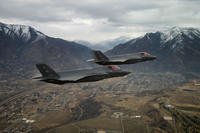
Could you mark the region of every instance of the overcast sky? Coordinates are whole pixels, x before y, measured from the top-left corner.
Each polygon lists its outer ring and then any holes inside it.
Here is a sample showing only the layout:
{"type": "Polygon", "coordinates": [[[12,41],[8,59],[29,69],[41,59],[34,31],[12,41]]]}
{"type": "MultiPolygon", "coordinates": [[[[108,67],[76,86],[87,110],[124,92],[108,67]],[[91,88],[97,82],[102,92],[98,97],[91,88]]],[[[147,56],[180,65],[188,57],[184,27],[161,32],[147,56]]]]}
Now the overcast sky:
{"type": "Polygon", "coordinates": [[[108,39],[115,38],[121,36],[131,36],[136,37],[142,35],[147,32],[153,32],[158,30],[162,30],[167,28],[175,26],[192,27],[200,27],[200,0],[0,0],[0,21],[4,23],[20,24],[29,25],[34,27],[38,30],[50,36],[56,37],[63,38],[67,40],[85,40],[95,42],[108,39]]]}

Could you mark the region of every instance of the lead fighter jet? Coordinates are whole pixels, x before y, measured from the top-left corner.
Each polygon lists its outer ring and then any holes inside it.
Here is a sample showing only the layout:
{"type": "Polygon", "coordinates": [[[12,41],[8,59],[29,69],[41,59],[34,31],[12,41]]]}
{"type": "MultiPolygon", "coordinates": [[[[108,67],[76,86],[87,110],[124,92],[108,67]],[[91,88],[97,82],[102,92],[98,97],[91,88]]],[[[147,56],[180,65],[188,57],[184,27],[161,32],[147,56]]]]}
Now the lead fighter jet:
{"type": "Polygon", "coordinates": [[[99,67],[95,68],[78,70],[62,72],[56,72],[46,64],[36,64],[36,66],[42,75],[41,77],[36,77],[33,79],[38,79],[38,80],[50,83],[59,84],[70,83],[87,82],[91,82],[100,80],[108,78],[125,76],[126,75],[127,75],[131,72],[124,71],[122,70],[117,66],[110,65],[110,66],[99,67]]]}
{"type": "Polygon", "coordinates": [[[128,64],[132,64],[140,62],[148,61],[156,59],[156,56],[154,56],[146,52],[142,52],[130,54],[124,54],[112,56],[108,56],[108,57],[104,55],[101,51],[93,51],[94,53],[94,59],[87,60],[89,61],[87,62],[92,62],[96,63],[100,65],[119,65],[128,64]]]}

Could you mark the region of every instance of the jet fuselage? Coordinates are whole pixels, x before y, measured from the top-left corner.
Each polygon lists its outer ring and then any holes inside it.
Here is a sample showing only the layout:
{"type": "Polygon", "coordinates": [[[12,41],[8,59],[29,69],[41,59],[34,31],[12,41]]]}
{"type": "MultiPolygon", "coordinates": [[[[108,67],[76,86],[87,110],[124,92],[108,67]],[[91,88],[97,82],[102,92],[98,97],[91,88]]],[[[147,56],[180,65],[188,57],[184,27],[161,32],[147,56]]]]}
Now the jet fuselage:
{"type": "Polygon", "coordinates": [[[95,55],[95,59],[93,61],[96,63],[100,65],[119,65],[128,64],[132,64],[140,62],[148,61],[156,59],[156,56],[153,56],[145,52],[136,53],[130,54],[124,54],[112,56],[107,56],[107,57],[101,53],[97,51],[97,53],[95,55]]]}
{"type": "MultiPolygon", "coordinates": [[[[47,76],[39,77],[35,78],[45,82],[57,84],[71,83],[86,82],[91,82],[98,81],[104,79],[116,77],[119,77],[124,76],[129,74],[131,72],[123,71],[115,66],[108,66],[106,67],[90,68],[86,69],[70,71],[60,72],[56,72],[57,75],[60,75],[58,76],[47,76]]],[[[45,68],[41,71],[45,71],[49,69],[48,68],[45,68]]],[[[42,70],[40,69],[39,69],[40,71],[42,70]]]]}

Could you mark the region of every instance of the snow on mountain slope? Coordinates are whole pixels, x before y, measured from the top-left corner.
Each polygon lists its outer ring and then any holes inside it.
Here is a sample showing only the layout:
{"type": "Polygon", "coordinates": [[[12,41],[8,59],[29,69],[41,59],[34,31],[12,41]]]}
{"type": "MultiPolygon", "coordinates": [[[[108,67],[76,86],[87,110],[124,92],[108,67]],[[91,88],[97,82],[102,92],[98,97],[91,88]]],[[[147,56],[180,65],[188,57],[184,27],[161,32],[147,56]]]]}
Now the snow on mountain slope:
{"type": "Polygon", "coordinates": [[[171,41],[172,39],[177,38],[181,40],[183,37],[182,35],[184,35],[191,39],[194,39],[194,36],[200,37],[200,31],[199,29],[191,28],[185,28],[177,27],[173,27],[173,28],[166,30],[162,32],[161,33],[161,39],[165,42],[171,41]]]}
{"type": "Polygon", "coordinates": [[[200,39],[200,30],[197,28],[188,28],[174,27],[167,30],[154,32],[155,33],[147,33],[143,36],[133,39],[123,44],[118,45],[112,49],[106,52],[107,55],[117,55],[122,54],[133,53],[141,51],[146,51],[158,57],[157,58],[156,60],[151,62],[147,65],[146,66],[147,62],[144,63],[144,66],[142,63],[134,64],[134,70],[136,69],[139,71],[144,71],[148,70],[155,71],[164,71],[185,72],[196,72],[200,73],[200,39]]]}
{"type": "Polygon", "coordinates": [[[200,38],[200,31],[199,29],[191,28],[185,28],[177,27],[173,27],[173,28],[163,31],[160,32],[161,36],[160,35],[161,41],[161,47],[165,47],[165,45],[170,44],[168,43],[173,42],[173,44],[169,47],[175,51],[183,49],[184,45],[183,44],[184,39],[186,38],[190,40],[194,40],[195,39],[200,38]]]}
{"type": "Polygon", "coordinates": [[[0,34],[1,34],[10,38],[14,40],[15,39],[17,39],[24,42],[33,42],[37,41],[41,39],[43,39],[47,36],[42,33],[29,26],[21,25],[8,24],[0,23],[0,34]]]}
{"type": "Polygon", "coordinates": [[[34,74],[38,70],[35,68],[35,64],[40,63],[50,64],[49,65],[55,68],[64,69],[86,67],[90,65],[86,60],[91,58],[91,49],[87,47],[77,43],[61,39],[48,36],[45,35],[33,28],[29,26],[19,25],[12,25],[0,23],[0,73],[5,73],[9,77],[16,77],[25,76],[30,77],[30,74],[34,74]]]}

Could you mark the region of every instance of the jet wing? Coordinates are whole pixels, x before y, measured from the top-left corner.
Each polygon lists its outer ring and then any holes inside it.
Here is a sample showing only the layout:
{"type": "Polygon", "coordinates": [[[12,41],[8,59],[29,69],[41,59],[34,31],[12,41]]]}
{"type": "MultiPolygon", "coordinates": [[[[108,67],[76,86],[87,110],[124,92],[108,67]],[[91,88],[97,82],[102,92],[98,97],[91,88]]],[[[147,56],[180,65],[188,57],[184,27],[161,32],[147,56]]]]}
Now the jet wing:
{"type": "Polygon", "coordinates": [[[110,62],[125,62],[130,61],[135,62],[133,61],[137,62],[137,61],[142,59],[138,58],[127,58],[129,59],[125,58],[121,58],[117,59],[111,59],[110,62]]]}
{"type": "Polygon", "coordinates": [[[62,74],[59,80],[66,81],[77,81],[84,78],[91,76],[103,74],[106,74],[106,72],[96,72],[90,73],[86,71],[85,72],[83,71],[79,72],[81,71],[76,71],[78,72],[74,71],[73,73],[66,73],[62,74]]]}
{"type": "Polygon", "coordinates": [[[76,81],[84,77],[83,75],[76,75],[72,76],[65,76],[60,78],[59,80],[66,81],[76,81]]]}
{"type": "Polygon", "coordinates": [[[110,62],[124,62],[128,60],[126,59],[117,59],[113,60],[108,61],[110,62]]]}
{"type": "Polygon", "coordinates": [[[130,60],[134,61],[135,60],[136,61],[141,58],[137,57],[136,55],[135,57],[132,55],[119,55],[121,56],[117,56],[109,57],[110,60],[108,61],[113,62],[125,62],[130,60]]]}

